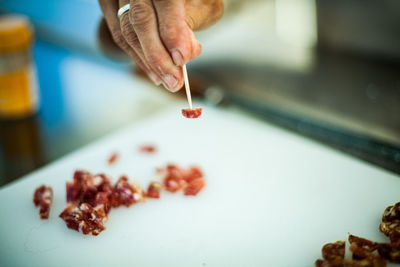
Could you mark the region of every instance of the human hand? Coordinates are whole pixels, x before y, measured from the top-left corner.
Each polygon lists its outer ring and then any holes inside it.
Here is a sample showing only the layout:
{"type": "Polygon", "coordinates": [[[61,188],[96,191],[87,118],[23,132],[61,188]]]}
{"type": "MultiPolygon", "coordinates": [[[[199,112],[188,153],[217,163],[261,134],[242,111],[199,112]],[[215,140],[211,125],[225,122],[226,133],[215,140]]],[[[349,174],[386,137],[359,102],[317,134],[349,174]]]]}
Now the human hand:
{"type": "Polygon", "coordinates": [[[162,83],[164,87],[173,92],[178,91],[183,85],[182,66],[192,59],[196,58],[201,52],[201,46],[194,36],[193,30],[206,28],[217,21],[223,15],[223,0],[116,0],[99,0],[104,16],[114,42],[135,61],[138,66],[148,75],[150,79],[158,85],[162,83]],[[130,2],[130,11],[123,14],[119,20],[117,16],[118,9],[130,2]]]}

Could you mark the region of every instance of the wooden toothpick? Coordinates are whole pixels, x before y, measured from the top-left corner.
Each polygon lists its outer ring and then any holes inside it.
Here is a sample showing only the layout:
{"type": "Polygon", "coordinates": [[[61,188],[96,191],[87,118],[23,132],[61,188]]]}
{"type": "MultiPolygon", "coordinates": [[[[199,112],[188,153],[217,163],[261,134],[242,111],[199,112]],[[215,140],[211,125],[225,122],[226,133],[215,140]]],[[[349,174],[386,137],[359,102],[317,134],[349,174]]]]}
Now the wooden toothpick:
{"type": "Polygon", "coordinates": [[[192,102],[190,89],[188,77],[187,71],[186,64],[181,68],[183,68],[183,72],[185,87],[187,98],[189,105],[190,109],[194,109],[192,107],[192,102]]]}

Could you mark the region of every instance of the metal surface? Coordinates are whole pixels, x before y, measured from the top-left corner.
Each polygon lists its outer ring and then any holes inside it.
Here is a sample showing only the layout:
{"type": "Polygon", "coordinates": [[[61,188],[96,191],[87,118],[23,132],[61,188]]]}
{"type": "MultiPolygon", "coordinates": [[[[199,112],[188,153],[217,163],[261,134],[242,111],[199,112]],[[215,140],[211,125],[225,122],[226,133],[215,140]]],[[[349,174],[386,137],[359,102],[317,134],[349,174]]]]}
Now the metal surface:
{"type": "Polygon", "coordinates": [[[313,65],[308,71],[292,71],[267,65],[253,65],[240,62],[230,62],[218,63],[205,67],[198,66],[190,72],[201,77],[211,85],[217,86],[224,96],[225,101],[238,105],[270,121],[301,134],[317,140],[357,157],[400,174],[400,69],[398,65],[385,62],[372,61],[361,58],[323,52],[316,52],[313,65]]]}
{"type": "Polygon", "coordinates": [[[316,0],[317,8],[318,40],[319,46],[332,50],[340,50],[355,54],[367,55],[369,57],[385,58],[389,60],[400,61],[400,36],[399,32],[400,26],[400,2],[397,0],[382,0],[378,1],[372,0],[337,0],[333,1],[329,0],[316,0]]]}

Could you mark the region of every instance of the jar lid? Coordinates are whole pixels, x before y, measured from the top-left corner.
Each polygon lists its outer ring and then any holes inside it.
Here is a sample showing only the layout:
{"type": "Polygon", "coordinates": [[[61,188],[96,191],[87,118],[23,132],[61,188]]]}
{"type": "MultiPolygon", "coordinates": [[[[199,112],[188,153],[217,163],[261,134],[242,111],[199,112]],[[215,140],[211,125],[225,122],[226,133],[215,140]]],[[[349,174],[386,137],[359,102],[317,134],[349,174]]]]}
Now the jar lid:
{"type": "Polygon", "coordinates": [[[29,48],[31,44],[33,36],[33,30],[31,25],[26,17],[18,15],[6,15],[4,16],[0,16],[0,53],[4,53],[17,52],[25,50],[29,48]]]}

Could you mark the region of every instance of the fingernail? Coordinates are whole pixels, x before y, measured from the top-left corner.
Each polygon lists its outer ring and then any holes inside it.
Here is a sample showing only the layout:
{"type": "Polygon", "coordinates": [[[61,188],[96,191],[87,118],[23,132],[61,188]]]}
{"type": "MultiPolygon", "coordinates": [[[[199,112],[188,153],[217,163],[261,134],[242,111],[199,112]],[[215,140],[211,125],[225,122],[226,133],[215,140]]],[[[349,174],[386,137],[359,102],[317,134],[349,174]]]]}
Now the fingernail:
{"type": "Polygon", "coordinates": [[[157,75],[152,72],[149,72],[148,75],[155,85],[158,86],[161,84],[161,80],[160,79],[157,75]]]}
{"type": "Polygon", "coordinates": [[[173,59],[174,64],[177,66],[182,66],[183,64],[183,57],[181,53],[176,49],[172,49],[174,50],[171,50],[171,54],[173,59]]]}
{"type": "Polygon", "coordinates": [[[169,74],[164,74],[163,77],[164,84],[168,90],[172,91],[170,92],[175,92],[176,90],[175,86],[176,87],[178,83],[178,81],[174,76],[169,74]]]}

